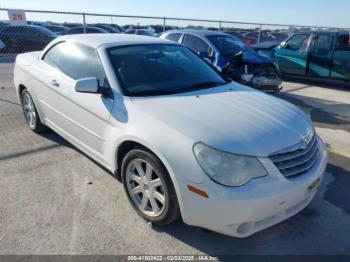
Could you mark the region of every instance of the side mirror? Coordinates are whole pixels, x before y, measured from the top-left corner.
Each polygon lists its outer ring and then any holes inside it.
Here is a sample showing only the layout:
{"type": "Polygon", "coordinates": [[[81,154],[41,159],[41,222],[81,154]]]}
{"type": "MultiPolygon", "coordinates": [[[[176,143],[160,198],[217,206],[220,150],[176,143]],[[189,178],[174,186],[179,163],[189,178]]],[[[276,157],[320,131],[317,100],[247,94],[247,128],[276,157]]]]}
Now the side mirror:
{"type": "Polygon", "coordinates": [[[290,46],[287,42],[283,42],[280,44],[280,48],[289,49],[290,47],[290,46]]]}
{"type": "Polygon", "coordinates": [[[75,90],[76,92],[87,93],[99,93],[99,87],[97,78],[93,77],[89,78],[86,78],[80,79],[75,82],[75,90]]]}

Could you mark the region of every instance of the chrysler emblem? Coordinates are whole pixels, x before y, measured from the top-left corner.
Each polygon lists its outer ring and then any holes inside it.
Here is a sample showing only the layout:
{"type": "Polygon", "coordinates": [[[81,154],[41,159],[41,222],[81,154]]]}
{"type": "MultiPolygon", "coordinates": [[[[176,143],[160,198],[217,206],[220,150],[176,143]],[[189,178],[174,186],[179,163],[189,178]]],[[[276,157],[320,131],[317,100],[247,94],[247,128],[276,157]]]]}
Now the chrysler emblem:
{"type": "Polygon", "coordinates": [[[310,132],[306,138],[302,141],[302,144],[300,148],[303,150],[305,150],[308,146],[312,139],[314,135],[314,132],[310,132]]]}
{"type": "Polygon", "coordinates": [[[308,141],[306,140],[304,140],[302,144],[301,149],[304,150],[306,149],[308,145],[308,141]]]}

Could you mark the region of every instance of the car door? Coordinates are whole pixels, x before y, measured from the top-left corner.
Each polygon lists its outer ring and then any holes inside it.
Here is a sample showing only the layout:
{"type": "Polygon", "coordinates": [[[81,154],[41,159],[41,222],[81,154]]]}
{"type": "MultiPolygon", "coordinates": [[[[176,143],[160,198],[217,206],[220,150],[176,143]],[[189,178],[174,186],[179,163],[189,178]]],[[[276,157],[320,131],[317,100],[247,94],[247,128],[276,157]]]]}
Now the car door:
{"type": "Polygon", "coordinates": [[[57,45],[59,56],[56,73],[50,81],[49,89],[50,93],[47,97],[48,122],[51,127],[74,144],[103,164],[108,166],[106,155],[106,147],[110,114],[114,105],[112,92],[107,92],[104,94],[79,93],[75,91],[75,82],[80,79],[90,77],[96,77],[99,81],[100,86],[110,91],[108,84],[103,68],[96,50],[86,46],[68,42],[64,42],[57,45]]]}
{"type": "Polygon", "coordinates": [[[350,34],[345,32],[343,33],[339,33],[336,40],[336,44],[334,50],[332,65],[331,73],[331,77],[334,78],[345,80],[350,80],[350,34]]]}
{"type": "Polygon", "coordinates": [[[313,42],[310,53],[309,60],[309,67],[307,71],[307,74],[314,77],[329,77],[330,75],[331,67],[332,63],[333,49],[335,37],[333,34],[325,33],[319,33],[313,40],[313,42]]]}
{"type": "Polygon", "coordinates": [[[311,34],[296,34],[283,43],[276,49],[275,54],[275,58],[276,62],[279,66],[282,73],[286,74],[299,75],[305,75],[307,70],[309,50],[309,45],[311,37],[311,34]]]}

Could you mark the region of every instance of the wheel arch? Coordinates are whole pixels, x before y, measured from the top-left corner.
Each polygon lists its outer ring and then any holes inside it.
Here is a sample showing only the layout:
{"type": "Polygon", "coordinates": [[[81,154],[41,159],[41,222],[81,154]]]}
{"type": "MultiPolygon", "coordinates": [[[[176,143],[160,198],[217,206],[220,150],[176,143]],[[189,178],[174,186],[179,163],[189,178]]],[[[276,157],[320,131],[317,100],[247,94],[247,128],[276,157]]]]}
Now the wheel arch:
{"type": "Polygon", "coordinates": [[[115,161],[114,168],[115,172],[120,172],[123,159],[126,154],[134,148],[139,146],[144,148],[147,149],[147,148],[140,143],[132,140],[126,140],[120,143],[115,151],[115,161]]]}
{"type": "Polygon", "coordinates": [[[168,172],[171,177],[173,175],[170,166],[160,152],[150,145],[144,141],[141,140],[133,137],[128,137],[123,140],[119,142],[114,151],[115,153],[114,158],[114,162],[113,167],[115,172],[116,172],[120,171],[123,158],[129,151],[136,147],[141,147],[145,149],[147,151],[155,155],[161,162],[164,166],[168,172]]]}
{"type": "Polygon", "coordinates": [[[120,175],[121,164],[123,158],[129,151],[138,146],[143,147],[147,151],[155,155],[160,161],[168,173],[173,184],[176,194],[180,209],[180,213],[183,214],[183,206],[181,192],[173,171],[170,165],[166,159],[160,151],[153,147],[145,141],[142,140],[136,137],[128,136],[119,142],[115,148],[114,153],[115,151],[114,158],[113,169],[115,174],[120,175]]]}
{"type": "Polygon", "coordinates": [[[22,94],[23,90],[27,89],[27,87],[23,84],[19,84],[18,87],[18,96],[21,100],[22,98],[22,94]]]}
{"type": "Polygon", "coordinates": [[[39,102],[36,98],[35,94],[32,93],[27,86],[21,83],[22,84],[18,84],[17,89],[17,94],[22,104],[22,94],[24,90],[27,90],[32,98],[36,109],[40,119],[41,123],[45,125],[45,124],[41,107],[39,102]]]}

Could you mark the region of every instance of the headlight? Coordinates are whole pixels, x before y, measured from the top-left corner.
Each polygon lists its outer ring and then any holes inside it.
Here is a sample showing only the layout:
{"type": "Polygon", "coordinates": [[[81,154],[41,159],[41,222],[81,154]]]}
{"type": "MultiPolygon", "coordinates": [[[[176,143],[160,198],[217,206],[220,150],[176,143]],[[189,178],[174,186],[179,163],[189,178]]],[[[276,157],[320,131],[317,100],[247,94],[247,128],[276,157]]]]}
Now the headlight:
{"type": "Polygon", "coordinates": [[[227,186],[240,186],[249,182],[251,179],[266,176],[267,172],[266,170],[257,158],[228,153],[210,147],[202,143],[196,143],[193,148],[194,154],[198,162],[201,167],[211,179],[220,184],[227,186]]]}

